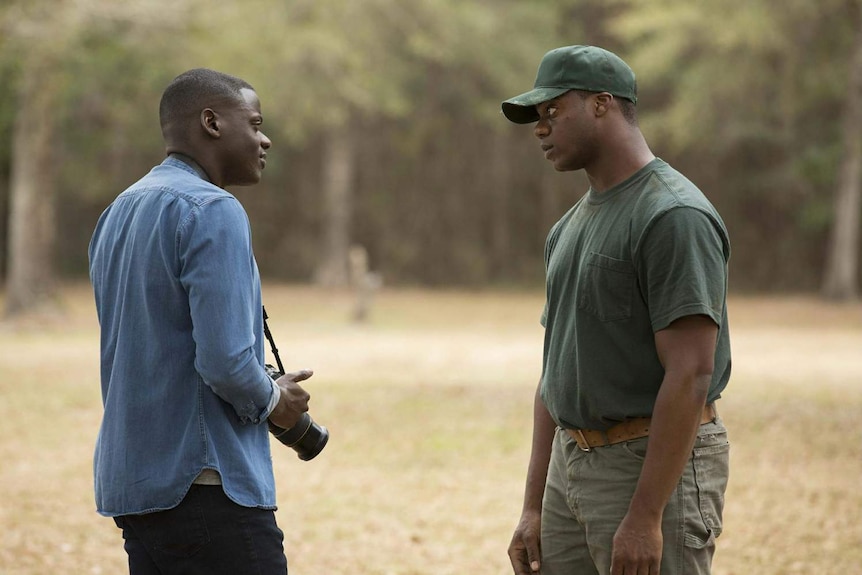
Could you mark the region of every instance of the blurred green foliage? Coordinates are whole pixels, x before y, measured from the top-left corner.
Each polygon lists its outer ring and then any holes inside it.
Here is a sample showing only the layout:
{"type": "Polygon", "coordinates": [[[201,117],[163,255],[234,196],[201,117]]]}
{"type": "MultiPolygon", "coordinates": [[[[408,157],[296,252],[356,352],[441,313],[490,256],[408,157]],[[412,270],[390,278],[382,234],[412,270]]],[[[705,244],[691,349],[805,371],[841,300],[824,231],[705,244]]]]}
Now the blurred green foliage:
{"type": "Polygon", "coordinates": [[[586,190],[583,177],[557,174],[542,160],[529,127],[510,126],[499,113],[499,101],[531,88],[539,58],[549,49],[563,44],[598,43],[619,53],[638,73],[640,122],[654,152],[680,169],[706,192],[726,218],[734,245],[732,285],[738,289],[811,290],[818,285],[831,217],[832,194],[841,155],[840,131],[857,3],[850,0],[721,0],[701,3],[682,0],[413,0],[249,0],[242,2],[91,0],[63,4],[46,0],[8,0],[0,9],[0,199],[7,204],[13,125],[19,112],[18,87],[24,74],[45,74],[54,93],[51,121],[57,126],[53,164],[59,207],[57,265],[66,276],[86,273],[86,244],[98,213],[118,193],[163,157],[157,115],[159,94],[172,77],[190,67],[208,66],[243,77],[261,94],[266,130],[274,142],[263,184],[249,190],[235,190],[251,214],[261,272],[272,278],[308,281],[322,255],[320,241],[327,219],[319,188],[329,167],[327,138],[350,138],[354,160],[350,239],[368,248],[372,265],[389,282],[435,285],[534,284],[542,282],[542,245],[547,228],[586,190]]]}

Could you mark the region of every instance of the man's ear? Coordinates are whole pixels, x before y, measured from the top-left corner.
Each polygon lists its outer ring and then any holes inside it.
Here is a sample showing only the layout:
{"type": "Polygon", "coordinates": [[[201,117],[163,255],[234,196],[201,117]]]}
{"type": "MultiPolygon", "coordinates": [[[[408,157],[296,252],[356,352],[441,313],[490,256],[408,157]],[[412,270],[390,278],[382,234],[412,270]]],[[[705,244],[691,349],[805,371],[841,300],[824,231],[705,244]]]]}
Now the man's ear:
{"type": "Polygon", "coordinates": [[[209,108],[206,108],[201,111],[200,118],[201,126],[210,137],[216,138],[220,138],[219,123],[219,119],[217,113],[213,110],[209,108]]]}
{"type": "Polygon", "coordinates": [[[609,110],[614,99],[614,96],[606,92],[595,94],[595,105],[594,112],[597,117],[605,115],[609,110]]]}

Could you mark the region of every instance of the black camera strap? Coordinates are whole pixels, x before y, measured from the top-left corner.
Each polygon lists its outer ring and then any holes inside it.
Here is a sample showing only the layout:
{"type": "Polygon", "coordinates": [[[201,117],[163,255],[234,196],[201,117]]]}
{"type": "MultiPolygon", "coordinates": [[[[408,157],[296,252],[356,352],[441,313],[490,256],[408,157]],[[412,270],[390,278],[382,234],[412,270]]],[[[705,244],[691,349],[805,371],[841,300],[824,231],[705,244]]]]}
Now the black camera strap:
{"type": "Polygon", "coordinates": [[[268,316],[264,306],[262,305],[264,333],[266,338],[269,342],[280,373],[286,373],[281,360],[273,337],[269,329],[267,322],[268,316]]]}

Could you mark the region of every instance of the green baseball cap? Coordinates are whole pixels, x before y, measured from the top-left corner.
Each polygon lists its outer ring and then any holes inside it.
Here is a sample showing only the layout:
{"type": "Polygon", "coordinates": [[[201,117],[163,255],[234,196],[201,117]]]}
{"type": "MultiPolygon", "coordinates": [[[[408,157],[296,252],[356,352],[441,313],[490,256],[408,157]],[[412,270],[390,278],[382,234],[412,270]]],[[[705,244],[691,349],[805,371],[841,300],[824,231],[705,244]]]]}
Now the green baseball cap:
{"type": "Polygon", "coordinates": [[[593,46],[575,45],[557,48],[546,53],[540,62],[533,90],[507,100],[502,103],[502,113],[512,122],[522,124],[536,122],[540,118],[534,106],[560,96],[570,90],[577,89],[592,92],[607,92],[615,96],[637,103],[637,89],[635,75],[631,68],[620,58],[612,52],[593,46]]]}

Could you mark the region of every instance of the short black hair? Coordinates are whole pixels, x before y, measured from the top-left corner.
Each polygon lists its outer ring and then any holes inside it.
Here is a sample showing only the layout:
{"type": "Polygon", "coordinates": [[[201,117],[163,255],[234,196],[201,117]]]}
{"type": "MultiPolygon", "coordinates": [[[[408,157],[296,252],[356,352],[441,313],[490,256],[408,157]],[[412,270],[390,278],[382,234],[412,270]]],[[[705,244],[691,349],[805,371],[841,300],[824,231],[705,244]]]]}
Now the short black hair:
{"type": "Polygon", "coordinates": [[[625,98],[617,98],[617,102],[624,117],[630,125],[637,126],[638,122],[637,119],[636,104],[630,100],[625,98]]]}
{"type": "Polygon", "coordinates": [[[178,75],[167,87],[162,94],[159,109],[160,123],[163,130],[168,125],[197,114],[203,109],[220,100],[241,100],[240,90],[245,89],[254,89],[246,81],[228,74],[205,68],[195,68],[178,75]]]}

